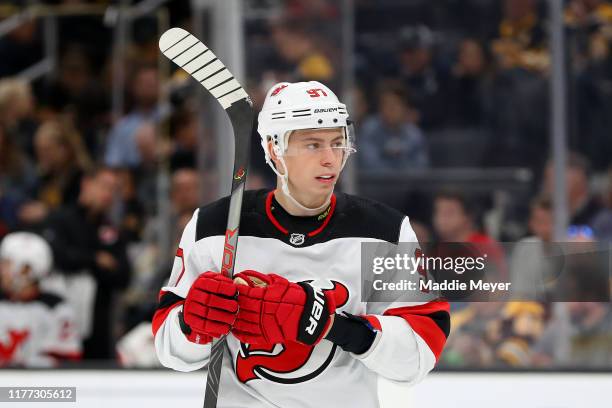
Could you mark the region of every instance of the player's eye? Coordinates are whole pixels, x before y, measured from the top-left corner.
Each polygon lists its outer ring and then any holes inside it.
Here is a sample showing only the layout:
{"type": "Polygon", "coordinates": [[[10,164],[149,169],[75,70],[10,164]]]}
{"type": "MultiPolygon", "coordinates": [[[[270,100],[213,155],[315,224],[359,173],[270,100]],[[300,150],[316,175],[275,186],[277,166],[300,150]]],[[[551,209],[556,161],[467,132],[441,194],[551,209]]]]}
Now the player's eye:
{"type": "Polygon", "coordinates": [[[315,150],[319,149],[319,144],[317,143],[310,143],[306,145],[306,148],[309,150],[315,150]]]}

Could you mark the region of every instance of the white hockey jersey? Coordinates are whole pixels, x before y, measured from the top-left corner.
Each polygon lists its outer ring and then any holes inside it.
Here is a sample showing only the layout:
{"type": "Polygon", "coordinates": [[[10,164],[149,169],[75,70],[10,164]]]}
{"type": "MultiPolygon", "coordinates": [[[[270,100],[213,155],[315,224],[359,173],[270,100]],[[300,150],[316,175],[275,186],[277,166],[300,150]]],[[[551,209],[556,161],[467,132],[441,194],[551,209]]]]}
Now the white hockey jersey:
{"type": "Polygon", "coordinates": [[[38,367],[43,368],[56,366],[59,361],[79,359],[81,355],[81,343],[75,323],[73,311],[63,299],[53,294],[43,293],[36,298],[25,302],[16,302],[5,299],[0,295],[0,367],[38,367]]]}
{"type": "MultiPolygon", "coordinates": [[[[287,214],[273,198],[273,191],[245,191],[235,272],[250,269],[265,273],[275,273],[295,282],[308,280],[325,290],[334,291],[338,313],[346,312],[356,315],[363,315],[379,330],[370,349],[360,356],[347,352],[325,339],[313,347],[297,343],[278,344],[268,349],[251,347],[240,342],[230,334],[226,337],[228,350],[223,363],[218,404],[219,408],[300,407],[379,407],[377,387],[379,375],[400,382],[417,383],[432,369],[443,348],[449,329],[449,304],[442,301],[412,304],[368,304],[361,300],[361,242],[413,242],[416,248],[419,244],[406,216],[382,204],[341,193],[335,195],[329,208],[317,217],[295,217],[287,214]]],[[[208,271],[220,271],[229,202],[227,197],[198,210],[185,228],[168,285],[161,289],[159,306],[153,321],[156,350],[162,365],[181,371],[192,371],[205,367],[209,361],[210,345],[199,345],[189,342],[181,331],[177,317],[190,287],[199,274],[208,271]]]]}

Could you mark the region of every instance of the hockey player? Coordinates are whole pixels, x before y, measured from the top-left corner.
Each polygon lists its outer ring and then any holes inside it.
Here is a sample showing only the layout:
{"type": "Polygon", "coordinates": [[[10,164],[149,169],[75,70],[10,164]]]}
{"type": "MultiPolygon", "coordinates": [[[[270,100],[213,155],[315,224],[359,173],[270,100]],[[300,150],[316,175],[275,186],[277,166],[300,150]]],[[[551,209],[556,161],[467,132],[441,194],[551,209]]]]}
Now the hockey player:
{"type": "Polygon", "coordinates": [[[74,320],[72,310],[64,300],[57,295],[41,291],[40,282],[50,272],[52,265],[52,252],[46,241],[37,235],[26,232],[17,232],[6,235],[0,245],[0,367],[53,367],[65,360],[79,359],[81,354],[81,346],[74,320]]]}
{"type": "Polygon", "coordinates": [[[406,383],[418,382],[432,369],[444,346],[449,330],[449,304],[442,301],[406,304],[367,303],[361,299],[360,255],[362,242],[394,243],[410,241],[416,250],[418,243],[407,217],[385,205],[334,191],[334,187],[353,147],[346,108],[329,88],[318,82],[278,83],[267,94],[259,119],[258,129],[266,160],[277,176],[277,189],[270,191],[247,191],[244,196],[237,256],[235,282],[219,274],[229,202],[227,197],[197,210],[184,231],[168,285],[161,289],[159,306],[153,321],[157,354],[162,364],[180,371],[192,371],[206,366],[209,360],[212,340],[227,334],[228,347],[221,374],[218,407],[378,407],[377,382],[379,376],[406,383]]]}

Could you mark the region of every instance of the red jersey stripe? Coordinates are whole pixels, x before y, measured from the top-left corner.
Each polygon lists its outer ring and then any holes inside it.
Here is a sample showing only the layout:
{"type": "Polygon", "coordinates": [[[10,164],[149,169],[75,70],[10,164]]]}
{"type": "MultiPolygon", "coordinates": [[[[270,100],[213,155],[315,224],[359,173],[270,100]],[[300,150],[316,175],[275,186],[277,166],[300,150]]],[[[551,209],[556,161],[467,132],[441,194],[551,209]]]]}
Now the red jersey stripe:
{"type": "Polygon", "coordinates": [[[183,303],[185,301],[181,300],[176,302],[165,308],[157,310],[154,315],[152,321],[152,330],[154,337],[161,326],[164,322],[171,310],[178,305],[183,303]]]}
{"type": "Polygon", "coordinates": [[[422,305],[401,307],[390,309],[384,312],[384,315],[397,316],[401,317],[409,323],[411,327],[427,344],[432,351],[437,361],[442,351],[447,339],[449,329],[450,313],[450,306],[448,302],[444,301],[433,301],[422,305]]]}

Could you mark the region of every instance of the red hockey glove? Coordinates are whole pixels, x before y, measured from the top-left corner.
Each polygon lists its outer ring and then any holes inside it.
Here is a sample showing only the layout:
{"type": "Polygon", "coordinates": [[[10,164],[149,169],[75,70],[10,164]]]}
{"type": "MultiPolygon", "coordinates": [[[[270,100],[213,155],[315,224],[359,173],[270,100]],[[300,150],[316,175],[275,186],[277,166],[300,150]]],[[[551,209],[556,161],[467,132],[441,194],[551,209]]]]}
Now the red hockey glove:
{"type": "Polygon", "coordinates": [[[211,272],[205,272],[198,277],[191,286],[184,303],[183,311],[179,313],[179,321],[181,329],[190,342],[201,344],[205,344],[228,333],[236,319],[238,310],[238,303],[236,299],[237,287],[230,279],[219,273],[211,272]]]}
{"type": "Polygon", "coordinates": [[[232,333],[243,343],[256,344],[271,344],[284,343],[288,341],[297,341],[307,345],[313,345],[319,342],[330,324],[330,315],[335,313],[336,306],[333,296],[326,296],[322,290],[313,286],[306,282],[293,283],[278,275],[272,274],[268,275],[253,271],[244,271],[236,275],[236,282],[245,283],[237,285],[239,293],[238,299],[239,311],[237,319],[232,329],[232,333]]]}

